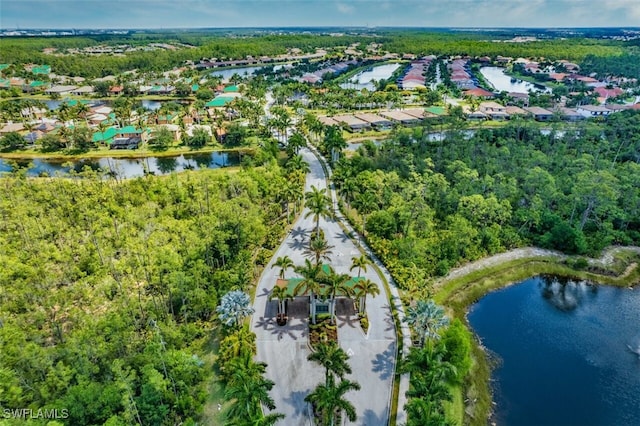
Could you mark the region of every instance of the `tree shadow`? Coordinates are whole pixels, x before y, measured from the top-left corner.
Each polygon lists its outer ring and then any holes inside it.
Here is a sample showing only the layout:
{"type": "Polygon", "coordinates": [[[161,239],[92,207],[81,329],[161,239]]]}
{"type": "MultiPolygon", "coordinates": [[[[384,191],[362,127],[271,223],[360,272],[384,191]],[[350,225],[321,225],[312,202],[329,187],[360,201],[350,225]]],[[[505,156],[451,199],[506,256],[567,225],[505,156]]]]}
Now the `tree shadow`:
{"type": "Polygon", "coordinates": [[[297,391],[291,392],[289,396],[283,400],[294,408],[294,414],[297,416],[302,416],[306,417],[309,411],[308,404],[304,399],[311,391],[310,387],[303,391],[297,391]]]}
{"type": "Polygon", "coordinates": [[[388,419],[383,413],[379,416],[370,409],[365,410],[360,419],[363,425],[384,425],[388,423],[388,419]]]}
{"type": "Polygon", "coordinates": [[[306,244],[302,240],[295,239],[289,243],[289,248],[291,248],[293,250],[303,250],[306,248],[306,244]]]}
{"type": "Polygon", "coordinates": [[[256,328],[261,328],[267,331],[269,331],[271,327],[275,325],[274,321],[272,317],[264,316],[259,318],[255,325],[256,328]]]}
{"type": "Polygon", "coordinates": [[[340,321],[337,326],[342,327],[346,325],[352,328],[360,327],[360,322],[355,309],[354,308],[353,300],[346,298],[341,298],[336,300],[336,316],[340,321]]]}
{"type": "Polygon", "coordinates": [[[335,236],[335,238],[337,238],[343,243],[349,242],[352,238],[352,237],[351,233],[348,233],[344,231],[340,232],[338,232],[335,236]]]}
{"type": "Polygon", "coordinates": [[[291,230],[291,233],[292,237],[297,238],[301,238],[302,242],[303,241],[307,238],[309,234],[309,230],[305,229],[300,226],[298,226],[298,227],[291,230]]]}
{"type": "Polygon", "coordinates": [[[380,379],[385,380],[389,379],[393,373],[393,367],[395,359],[395,343],[391,342],[388,347],[384,352],[376,354],[375,360],[372,360],[373,369],[372,371],[376,373],[380,373],[380,379]]]}
{"type": "Polygon", "coordinates": [[[279,341],[284,337],[283,336],[287,335],[293,340],[298,340],[299,337],[304,338],[308,329],[306,324],[301,323],[294,326],[288,324],[284,326],[279,326],[273,329],[272,332],[273,335],[277,335],[279,341]]]}
{"type": "Polygon", "coordinates": [[[395,325],[390,306],[389,305],[385,305],[382,307],[385,311],[384,323],[386,324],[386,329],[385,327],[384,331],[395,331],[395,325]]]}

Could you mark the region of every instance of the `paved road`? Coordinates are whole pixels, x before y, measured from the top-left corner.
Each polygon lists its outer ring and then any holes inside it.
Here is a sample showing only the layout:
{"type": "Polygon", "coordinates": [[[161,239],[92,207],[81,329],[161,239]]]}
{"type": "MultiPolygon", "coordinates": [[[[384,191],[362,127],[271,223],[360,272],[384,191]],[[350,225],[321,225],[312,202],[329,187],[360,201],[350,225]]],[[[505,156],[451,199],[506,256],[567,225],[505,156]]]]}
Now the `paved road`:
{"type": "MultiPolygon", "coordinates": [[[[316,364],[305,360],[310,352],[307,341],[308,333],[308,307],[302,302],[290,304],[290,322],[284,327],[276,326],[274,319],[278,302],[268,300],[268,295],[274,284],[280,269],[270,267],[277,257],[288,255],[297,264],[304,263],[303,246],[315,224],[312,217],[305,219],[303,214],[267,266],[259,282],[254,303],[255,312],[251,326],[257,337],[257,359],[267,363],[266,376],[277,384],[271,392],[278,411],[287,415],[280,425],[309,425],[310,408],[303,398],[324,379],[324,370],[316,364]]],[[[346,302],[337,308],[339,344],[347,353],[352,354],[349,362],[354,373],[347,378],[357,381],[363,387],[360,391],[348,393],[347,397],[355,406],[358,418],[354,425],[383,425],[388,424],[391,394],[396,358],[396,335],[386,292],[374,270],[370,268],[363,275],[380,285],[381,294],[375,297],[368,296],[367,305],[370,326],[367,336],[362,331],[356,317],[346,302]]],[[[334,246],[331,264],[338,273],[349,273],[352,258],[361,255],[353,242],[344,233],[337,222],[322,218],[320,224],[330,244],[334,246]]],[[[310,190],[312,184],[320,188],[326,187],[324,173],[318,159],[307,149],[302,149],[301,154],[310,165],[311,171],[307,176],[306,190],[310,190]]],[[[288,270],[287,277],[293,276],[293,272],[288,270]]]]}

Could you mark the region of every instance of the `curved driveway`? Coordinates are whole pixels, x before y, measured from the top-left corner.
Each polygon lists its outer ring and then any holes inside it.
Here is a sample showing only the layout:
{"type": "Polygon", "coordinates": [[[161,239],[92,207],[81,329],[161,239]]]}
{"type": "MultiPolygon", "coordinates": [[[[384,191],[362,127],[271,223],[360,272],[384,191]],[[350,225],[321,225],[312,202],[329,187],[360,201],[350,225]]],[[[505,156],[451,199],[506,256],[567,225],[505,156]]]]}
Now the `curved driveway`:
{"type": "MultiPolygon", "coordinates": [[[[310,425],[310,408],[304,400],[305,396],[324,380],[324,370],[316,364],[305,360],[310,352],[307,341],[308,331],[308,313],[304,311],[306,304],[298,303],[290,305],[289,323],[283,327],[276,325],[274,320],[277,308],[277,301],[268,301],[268,296],[279,274],[279,268],[270,268],[277,257],[288,255],[296,265],[304,263],[303,247],[315,225],[312,217],[305,219],[303,213],[274,255],[260,279],[254,303],[255,313],[252,318],[251,329],[257,334],[257,360],[267,363],[266,376],[276,384],[271,393],[276,405],[276,411],[287,415],[280,425],[310,425]]],[[[354,404],[358,417],[356,425],[388,425],[391,395],[396,359],[396,333],[385,289],[371,266],[362,275],[379,284],[380,294],[375,297],[368,296],[367,309],[370,325],[367,336],[362,332],[357,318],[345,303],[338,307],[338,326],[339,344],[351,356],[349,362],[353,372],[348,378],[361,384],[361,390],[347,394],[347,398],[354,404]]],[[[361,253],[335,220],[322,218],[319,223],[332,247],[331,264],[338,273],[349,273],[352,257],[358,257],[361,253]]],[[[312,184],[320,188],[326,188],[324,172],[319,161],[306,147],[299,152],[309,164],[311,170],[306,179],[306,190],[310,190],[312,184]]],[[[286,274],[287,278],[294,276],[290,269],[286,274]]]]}

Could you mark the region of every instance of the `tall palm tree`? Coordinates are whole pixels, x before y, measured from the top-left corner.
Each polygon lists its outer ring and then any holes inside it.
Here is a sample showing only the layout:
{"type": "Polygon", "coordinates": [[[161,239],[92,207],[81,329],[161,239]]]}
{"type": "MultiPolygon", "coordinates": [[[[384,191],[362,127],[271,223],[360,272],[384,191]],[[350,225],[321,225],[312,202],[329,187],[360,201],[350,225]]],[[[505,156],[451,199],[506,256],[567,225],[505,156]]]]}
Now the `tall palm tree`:
{"type": "Polygon", "coordinates": [[[347,353],[339,347],[337,343],[333,341],[330,341],[325,343],[320,343],[314,347],[315,351],[310,354],[307,358],[310,361],[314,361],[316,362],[325,368],[325,384],[329,386],[330,379],[330,375],[334,375],[342,379],[347,374],[351,374],[351,368],[347,362],[349,357],[347,353]]]}
{"type": "Polygon", "coordinates": [[[231,384],[248,380],[256,380],[261,378],[265,373],[267,364],[262,362],[257,362],[253,361],[253,354],[250,352],[243,352],[238,356],[231,359],[224,364],[225,371],[230,373],[227,379],[228,383],[231,384]]]}
{"type": "Polygon", "coordinates": [[[329,216],[331,212],[330,208],[331,204],[331,200],[326,192],[326,188],[320,189],[312,185],[310,190],[304,195],[306,196],[305,207],[309,208],[309,212],[304,217],[313,216],[316,223],[316,235],[319,235],[319,221],[321,216],[329,216]]]}
{"type": "Polygon", "coordinates": [[[283,287],[275,286],[272,290],[271,294],[269,296],[269,300],[278,299],[278,316],[285,314],[285,302],[289,297],[288,291],[287,287],[283,287]]]}
{"type": "Polygon", "coordinates": [[[281,268],[279,275],[281,279],[285,279],[285,273],[287,269],[291,268],[293,269],[295,265],[294,264],[292,260],[289,256],[285,255],[285,256],[278,257],[274,263],[270,268],[279,267],[281,268]]]}
{"type": "Polygon", "coordinates": [[[319,265],[321,259],[329,261],[331,260],[329,255],[333,254],[331,250],[334,246],[328,244],[327,240],[321,236],[317,236],[310,239],[306,248],[305,248],[303,253],[307,256],[314,259],[315,265],[319,265]]]}
{"type": "Polygon", "coordinates": [[[337,274],[333,268],[329,266],[329,272],[324,275],[321,279],[325,293],[329,296],[330,302],[330,318],[331,324],[335,324],[335,312],[336,298],[339,292],[349,296],[353,294],[352,288],[347,285],[351,278],[348,274],[337,274]]]}
{"type": "Polygon", "coordinates": [[[229,426],[271,426],[275,425],[278,421],[284,419],[285,415],[281,413],[271,413],[266,415],[260,412],[256,417],[249,420],[239,419],[233,419],[225,424],[229,426]]]}
{"type": "Polygon", "coordinates": [[[321,266],[312,264],[309,259],[305,259],[305,264],[302,266],[297,266],[294,268],[295,272],[302,276],[302,280],[298,283],[294,289],[294,294],[299,295],[308,292],[310,296],[312,323],[316,323],[315,301],[316,294],[323,290],[320,281],[324,274],[321,266]]]}
{"type": "Polygon", "coordinates": [[[305,401],[310,403],[314,406],[315,410],[321,417],[324,425],[334,426],[336,423],[336,415],[344,411],[351,422],[355,422],[357,418],[355,407],[347,400],[343,397],[346,393],[352,390],[360,390],[360,384],[346,380],[342,380],[336,385],[332,375],[328,384],[321,384],[311,393],[305,397],[305,401]]]}
{"type": "Polygon", "coordinates": [[[338,161],[342,150],[346,148],[347,144],[342,134],[342,129],[336,126],[329,126],[325,132],[324,143],[326,150],[330,153],[331,157],[331,162],[334,163],[338,161]]]}
{"type": "Polygon", "coordinates": [[[449,323],[449,319],[446,315],[443,307],[435,304],[432,299],[427,301],[418,301],[415,307],[409,307],[406,315],[405,322],[413,327],[420,337],[420,346],[423,347],[426,339],[432,339],[437,340],[440,336],[438,331],[449,323]]]}
{"type": "Polygon", "coordinates": [[[363,193],[356,196],[353,204],[356,207],[363,218],[363,235],[367,236],[366,235],[366,222],[368,214],[372,213],[378,205],[375,195],[371,191],[367,191],[363,193]]]}
{"type": "Polygon", "coordinates": [[[289,172],[299,170],[306,174],[310,172],[310,168],[309,164],[305,161],[301,155],[297,154],[289,158],[285,164],[285,167],[289,172]]]}
{"type": "Polygon", "coordinates": [[[366,296],[369,295],[375,296],[380,294],[380,290],[377,284],[368,279],[364,279],[358,281],[354,287],[356,294],[359,298],[359,309],[362,314],[366,312],[366,296]]]}
{"type": "Polygon", "coordinates": [[[350,272],[357,268],[358,270],[358,277],[361,277],[361,271],[367,272],[367,265],[370,265],[371,263],[368,258],[364,255],[360,255],[362,256],[356,258],[352,258],[352,264],[350,268],[350,272]]]}
{"type": "Polygon", "coordinates": [[[290,156],[297,155],[300,149],[306,146],[306,142],[305,138],[301,133],[296,131],[293,135],[289,138],[287,146],[287,151],[290,156]]]}
{"type": "Polygon", "coordinates": [[[240,420],[248,422],[262,414],[261,404],[272,410],[276,407],[273,399],[269,396],[269,392],[273,387],[275,382],[261,377],[258,378],[247,378],[246,380],[230,382],[227,386],[225,392],[225,399],[230,400],[234,400],[228,412],[229,417],[238,421],[240,420]]]}

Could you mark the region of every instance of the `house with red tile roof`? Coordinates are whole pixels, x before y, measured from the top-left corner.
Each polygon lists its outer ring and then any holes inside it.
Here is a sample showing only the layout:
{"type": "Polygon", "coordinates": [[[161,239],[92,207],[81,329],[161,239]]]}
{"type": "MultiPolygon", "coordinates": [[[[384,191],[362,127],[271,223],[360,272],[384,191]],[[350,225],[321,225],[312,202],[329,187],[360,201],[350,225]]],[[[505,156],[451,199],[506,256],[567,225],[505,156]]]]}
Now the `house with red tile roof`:
{"type": "Polygon", "coordinates": [[[476,87],[472,89],[464,91],[463,94],[466,97],[484,98],[485,99],[494,98],[495,94],[491,92],[481,88],[476,87]]]}
{"type": "Polygon", "coordinates": [[[610,98],[614,98],[621,95],[625,93],[621,88],[616,88],[608,89],[604,87],[598,87],[594,89],[594,92],[598,94],[599,97],[607,99],[610,98]]]}

